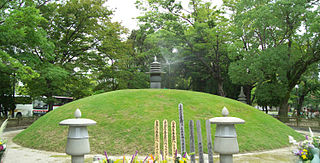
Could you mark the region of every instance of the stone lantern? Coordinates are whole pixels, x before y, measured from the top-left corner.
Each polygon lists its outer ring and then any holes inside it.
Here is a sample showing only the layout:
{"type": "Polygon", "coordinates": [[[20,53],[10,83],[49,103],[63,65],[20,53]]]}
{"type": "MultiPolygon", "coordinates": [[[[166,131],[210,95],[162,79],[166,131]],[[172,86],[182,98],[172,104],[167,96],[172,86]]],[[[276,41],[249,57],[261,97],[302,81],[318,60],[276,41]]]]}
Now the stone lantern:
{"type": "Polygon", "coordinates": [[[94,125],[97,123],[93,120],[81,118],[81,113],[79,109],[77,109],[74,114],[75,115],[75,119],[67,119],[60,122],[59,125],[65,125],[69,126],[66,149],[66,153],[72,156],[72,163],[83,163],[84,161],[84,155],[90,153],[89,135],[88,134],[87,126],[94,125]]]}
{"type": "Polygon", "coordinates": [[[150,68],[150,72],[146,72],[150,74],[150,88],[159,89],[161,88],[161,74],[165,73],[161,71],[161,65],[157,60],[156,55],[154,58],[154,62],[151,63],[150,68]]]}
{"type": "Polygon", "coordinates": [[[239,148],[237,140],[237,136],[234,124],[241,124],[245,123],[245,121],[239,118],[233,117],[226,117],[229,115],[229,111],[224,107],[222,111],[222,113],[223,117],[220,117],[212,118],[208,121],[213,124],[216,124],[216,130],[214,144],[214,152],[219,153],[220,155],[220,163],[232,163],[233,161],[233,154],[239,153],[239,148]]]}
{"type": "Polygon", "coordinates": [[[238,97],[238,101],[239,101],[246,104],[247,102],[246,96],[245,95],[243,91],[243,87],[241,85],[241,89],[240,93],[238,97]]]}

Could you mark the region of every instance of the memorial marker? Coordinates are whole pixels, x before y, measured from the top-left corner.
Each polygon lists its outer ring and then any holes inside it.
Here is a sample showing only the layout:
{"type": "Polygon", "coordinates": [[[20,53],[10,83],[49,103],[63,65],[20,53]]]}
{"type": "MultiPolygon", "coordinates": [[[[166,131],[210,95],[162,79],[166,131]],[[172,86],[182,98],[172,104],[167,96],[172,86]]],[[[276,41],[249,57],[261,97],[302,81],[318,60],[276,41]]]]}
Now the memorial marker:
{"type": "Polygon", "coordinates": [[[186,152],[185,143],[185,137],[184,124],[183,109],[183,105],[181,102],[179,105],[179,115],[180,131],[180,135],[181,151],[181,155],[182,155],[186,152]]]}
{"type": "Polygon", "coordinates": [[[201,126],[200,120],[197,120],[196,125],[197,131],[198,145],[199,159],[199,163],[204,163],[203,147],[202,141],[201,126]]]}
{"type": "Polygon", "coordinates": [[[195,163],[195,144],[194,133],[194,124],[193,120],[190,120],[189,122],[190,138],[190,154],[193,153],[194,153],[192,156],[191,154],[191,163],[195,163]]]}

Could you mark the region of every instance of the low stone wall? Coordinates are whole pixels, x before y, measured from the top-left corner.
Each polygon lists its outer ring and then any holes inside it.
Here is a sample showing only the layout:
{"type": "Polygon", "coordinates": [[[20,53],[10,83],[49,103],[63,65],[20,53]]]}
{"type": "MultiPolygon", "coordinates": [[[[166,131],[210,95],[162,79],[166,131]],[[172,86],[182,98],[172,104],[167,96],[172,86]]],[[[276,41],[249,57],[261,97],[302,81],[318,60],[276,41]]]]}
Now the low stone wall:
{"type": "Polygon", "coordinates": [[[291,127],[304,128],[312,127],[310,128],[315,129],[319,130],[320,128],[320,119],[318,118],[309,119],[297,117],[288,117],[284,118],[274,117],[280,120],[287,125],[291,127]]]}
{"type": "MultiPolygon", "coordinates": [[[[34,121],[35,121],[40,117],[26,117],[22,118],[10,118],[8,121],[7,128],[6,126],[6,131],[12,130],[12,129],[16,128],[20,129],[21,128],[26,128],[31,125],[34,121]]],[[[6,119],[0,119],[0,124],[2,124],[2,122],[6,119]]]]}

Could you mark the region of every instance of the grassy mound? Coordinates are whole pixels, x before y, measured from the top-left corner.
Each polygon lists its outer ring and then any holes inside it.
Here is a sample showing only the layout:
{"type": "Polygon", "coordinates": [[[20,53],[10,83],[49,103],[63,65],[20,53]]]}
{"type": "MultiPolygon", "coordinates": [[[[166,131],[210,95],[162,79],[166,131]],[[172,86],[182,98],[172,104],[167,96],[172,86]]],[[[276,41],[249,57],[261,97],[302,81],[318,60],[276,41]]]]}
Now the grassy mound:
{"type": "MultiPolygon", "coordinates": [[[[177,122],[178,149],[180,149],[179,134],[179,121],[178,104],[183,103],[184,109],[186,144],[189,144],[189,120],[201,120],[204,149],[206,152],[206,143],[205,120],[215,117],[220,117],[223,106],[229,108],[230,116],[242,118],[247,122],[244,124],[236,125],[240,152],[267,150],[288,146],[288,134],[299,140],[303,138],[301,135],[272,117],[250,106],[237,101],[209,94],[197,92],[177,90],[164,90],[152,89],[140,90],[123,90],[105,93],[81,99],[65,105],[47,114],[36,121],[29,127],[14,138],[14,142],[26,147],[50,151],[65,152],[66,140],[68,132],[68,128],[64,126],[59,126],[59,122],[66,119],[74,118],[74,111],[79,107],[82,113],[82,118],[88,118],[96,121],[97,125],[88,127],[90,138],[91,152],[101,154],[105,150],[112,155],[132,154],[138,149],[140,154],[154,153],[154,120],[160,120],[162,129],[162,121],[167,118],[169,125],[173,119],[177,122]]],[[[214,132],[215,125],[212,125],[212,134],[214,140],[214,132]]],[[[171,134],[169,130],[169,139],[171,134]]],[[[169,149],[172,149],[170,144],[169,149]]],[[[189,152],[189,145],[187,149],[189,152]]]]}

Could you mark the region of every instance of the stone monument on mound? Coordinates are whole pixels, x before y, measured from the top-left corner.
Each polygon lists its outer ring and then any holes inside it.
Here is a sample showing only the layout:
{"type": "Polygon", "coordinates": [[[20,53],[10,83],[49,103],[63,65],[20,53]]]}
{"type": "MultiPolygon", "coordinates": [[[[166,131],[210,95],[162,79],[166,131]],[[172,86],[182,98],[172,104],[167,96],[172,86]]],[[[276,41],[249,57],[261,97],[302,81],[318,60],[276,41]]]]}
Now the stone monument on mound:
{"type": "Polygon", "coordinates": [[[247,103],[247,100],[245,95],[243,91],[243,87],[241,85],[241,90],[239,96],[238,97],[238,101],[242,102],[243,103],[247,103]]]}
{"type": "Polygon", "coordinates": [[[166,73],[161,71],[161,65],[157,60],[156,55],[154,58],[154,62],[151,63],[150,68],[150,72],[146,72],[150,74],[150,88],[155,89],[161,89],[161,74],[166,73]]]}

